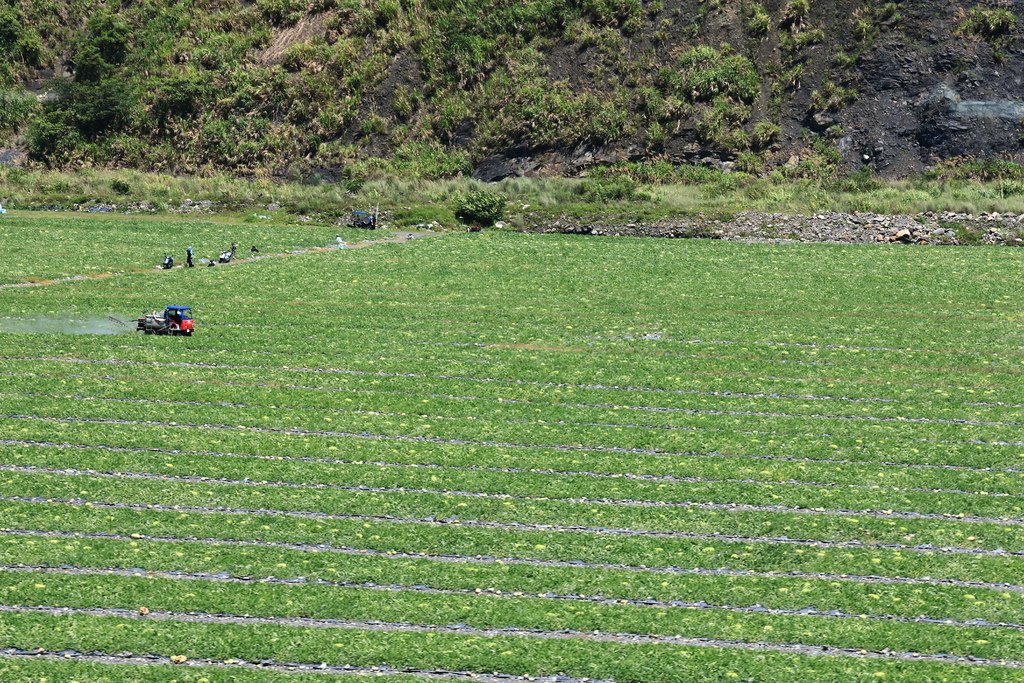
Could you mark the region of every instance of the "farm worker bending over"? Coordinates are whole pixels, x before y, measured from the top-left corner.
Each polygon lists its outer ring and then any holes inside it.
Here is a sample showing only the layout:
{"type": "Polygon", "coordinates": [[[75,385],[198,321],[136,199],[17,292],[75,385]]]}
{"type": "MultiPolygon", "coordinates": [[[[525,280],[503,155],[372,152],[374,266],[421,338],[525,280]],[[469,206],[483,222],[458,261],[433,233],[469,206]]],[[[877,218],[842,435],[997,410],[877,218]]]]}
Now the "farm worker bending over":
{"type": "Polygon", "coordinates": [[[341,234],[337,234],[335,239],[336,243],[337,244],[339,249],[344,249],[345,247],[345,243],[340,235],[341,234]]]}

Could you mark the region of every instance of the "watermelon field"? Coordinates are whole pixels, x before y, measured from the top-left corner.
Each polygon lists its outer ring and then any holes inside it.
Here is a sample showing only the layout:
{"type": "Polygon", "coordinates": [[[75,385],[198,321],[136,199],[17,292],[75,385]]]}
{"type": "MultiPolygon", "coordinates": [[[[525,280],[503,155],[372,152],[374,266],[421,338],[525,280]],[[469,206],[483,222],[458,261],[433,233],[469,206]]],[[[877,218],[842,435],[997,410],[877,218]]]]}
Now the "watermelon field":
{"type": "Polygon", "coordinates": [[[0,680],[104,682],[425,681],[666,683],[688,681],[1024,681],[1024,250],[625,239],[503,233],[453,233],[342,250],[314,248],[332,243],[336,228],[165,217],[112,217],[13,212],[0,220],[6,264],[0,281],[0,680]],[[192,305],[197,329],[191,338],[141,335],[126,329],[88,335],[69,321],[135,317],[168,304],[192,305]],[[232,241],[283,257],[163,272],[151,267],[195,235],[205,254],[232,241]]]}

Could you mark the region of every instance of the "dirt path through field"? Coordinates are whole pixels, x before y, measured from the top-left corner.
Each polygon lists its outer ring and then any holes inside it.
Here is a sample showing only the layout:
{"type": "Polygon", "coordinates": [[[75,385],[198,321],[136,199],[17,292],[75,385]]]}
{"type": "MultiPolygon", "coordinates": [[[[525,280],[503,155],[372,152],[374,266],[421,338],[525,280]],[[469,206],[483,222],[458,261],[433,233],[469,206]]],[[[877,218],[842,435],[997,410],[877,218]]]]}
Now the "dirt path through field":
{"type": "MultiPolygon", "coordinates": [[[[0,290],[36,287],[92,280],[100,280],[122,275],[155,272],[162,272],[162,268],[157,266],[148,268],[138,268],[116,273],[107,272],[69,276],[65,277],[4,284],[0,284],[0,290]]],[[[387,244],[401,244],[417,239],[440,236],[444,233],[428,231],[412,232],[403,231],[378,239],[370,239],[347,243],[344,250],[365,248],[387,244]]],[[[299,248],[285,252],[260,254],[244,258],[236,258],[226,264],[217,264],[217,267],[232,266],[249,263],[265,259],[287,257],[342,250],[336,245],[299,248]]],[[[173,270],[185,267],[182,265],[177,265],[173,270]]],[[[207,267],[207,264],[200,264],[195,267],[207,267]]]]}

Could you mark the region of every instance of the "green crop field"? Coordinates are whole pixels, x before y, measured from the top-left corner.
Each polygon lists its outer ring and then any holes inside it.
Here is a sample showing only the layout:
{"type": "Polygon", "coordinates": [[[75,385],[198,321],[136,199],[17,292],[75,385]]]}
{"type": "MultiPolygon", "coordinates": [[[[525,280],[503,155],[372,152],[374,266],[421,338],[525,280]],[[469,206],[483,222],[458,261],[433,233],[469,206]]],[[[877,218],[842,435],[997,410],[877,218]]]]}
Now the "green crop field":
{"type": "Polygon", "coordinates": [[[209,251],[232,239],[273,254],[332,242],[334,227],[196,219],[84,217],[39,213],[2,217],[6,264],[0,297],[0,681],[430,681],[667,682],[678,681],[1024,681],[1024,251],[990,248],[863,247],[591,238],[503,233],[449,234],[342,251],[322,250],[207,269],[155,271],[159,257],[193,239],[209,251]],[[61,321],[113,314],[131,316],[172,303],[193,305],[198,329],[192,338],[59,333],[61,321]],[[9,322],[43,320],[41,333],[9,322]],[[100,234],[106,249],[78,251],[100,234]]]}

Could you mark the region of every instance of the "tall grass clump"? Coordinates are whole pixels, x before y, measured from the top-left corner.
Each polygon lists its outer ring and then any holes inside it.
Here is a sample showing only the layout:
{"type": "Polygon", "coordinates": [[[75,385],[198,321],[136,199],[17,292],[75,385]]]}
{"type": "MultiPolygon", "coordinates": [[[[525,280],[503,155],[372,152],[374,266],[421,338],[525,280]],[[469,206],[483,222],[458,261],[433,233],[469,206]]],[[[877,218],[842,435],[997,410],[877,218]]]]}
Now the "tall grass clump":
{"type": "Polygon", "coordinates": [[[1002,59],[1008,47],[1017,28],[1017,18],[1011,10],[1000,7],[992,7],[976,6],[962,13],[957,31],[960,35],[971,36],[984,40],[992,46],[997,59],[1002,59]]]}

